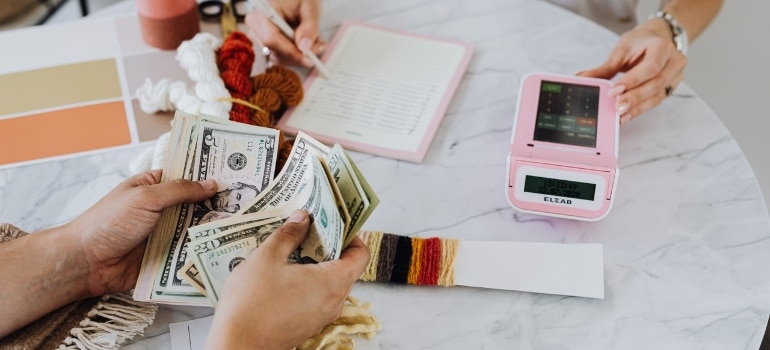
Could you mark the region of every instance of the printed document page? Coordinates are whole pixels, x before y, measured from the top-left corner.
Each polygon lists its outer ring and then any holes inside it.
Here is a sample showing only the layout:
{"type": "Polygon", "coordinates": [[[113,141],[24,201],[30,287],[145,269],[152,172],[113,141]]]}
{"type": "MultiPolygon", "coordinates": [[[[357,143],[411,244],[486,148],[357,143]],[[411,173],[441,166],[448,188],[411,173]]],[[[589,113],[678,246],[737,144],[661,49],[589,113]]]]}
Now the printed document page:
{"type": "Polygon", "coordinates": [[[329,79],[316,77],[307,89],[303,102],[281,120],[290,132],[299,129],[326,141],[333,140],[351,149],[400,158],[409,158],[408,154],[417,154],[415,161],[421,160],[445,111],[453,92],[467,65],[472,49],[462,44],[374,28],[364,25],[354,24],[347,27],[336,45],[332,44],[330,56],[326,62],[331,75],[329,79]],[[393,154],[383,154],[375,149],[382,149],[393,154]]]}

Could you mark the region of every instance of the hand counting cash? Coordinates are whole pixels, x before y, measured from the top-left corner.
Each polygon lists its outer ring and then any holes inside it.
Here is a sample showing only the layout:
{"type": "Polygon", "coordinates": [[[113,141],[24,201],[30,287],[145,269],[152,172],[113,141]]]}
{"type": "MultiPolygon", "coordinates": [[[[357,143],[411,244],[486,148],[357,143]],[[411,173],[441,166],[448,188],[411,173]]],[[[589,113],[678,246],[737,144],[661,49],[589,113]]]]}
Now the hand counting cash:
{"type": "Polygon", "coordinates": [[[305,209],[315,218],[307,238],[296,252],[287,258],[294,262],[307,263],[336,259],[378,204],[379,200],[349,156],[339,145],[329,148],[303,132],[297,135],[289,158],[279,174],[273,179],[277,153],[278,130],[177,112],[174,120],[164,168],[162,181],[184,178],[194,180],[217,179],[218,193],[212,198],[199,203],[180,205],[166,209],[156,230],[149,238],[134,294],[134,299],[162,303],[206,306],[215,304],[220,289],[230,271],[287,219],[294,209],[305,209]]]}

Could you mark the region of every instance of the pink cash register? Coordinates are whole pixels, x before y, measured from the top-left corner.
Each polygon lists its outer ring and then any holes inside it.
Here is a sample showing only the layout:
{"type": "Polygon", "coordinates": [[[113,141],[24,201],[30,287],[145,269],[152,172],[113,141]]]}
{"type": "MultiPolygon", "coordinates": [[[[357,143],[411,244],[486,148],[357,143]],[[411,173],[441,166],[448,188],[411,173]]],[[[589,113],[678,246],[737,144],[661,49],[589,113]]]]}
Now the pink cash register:
{"type": "Polygon", "coordinates": [[[533,73],[524,77],[521,83],[516,116],[514,121],[507,167],[507,197],[511,205],[519,211],[572,219],[591,221],[599,220],[608,214],[612,205],[619,173],[617,165],[619,124],[614,98],[607,96],[612,82],[600,79],[539,73],[533,73]]]}

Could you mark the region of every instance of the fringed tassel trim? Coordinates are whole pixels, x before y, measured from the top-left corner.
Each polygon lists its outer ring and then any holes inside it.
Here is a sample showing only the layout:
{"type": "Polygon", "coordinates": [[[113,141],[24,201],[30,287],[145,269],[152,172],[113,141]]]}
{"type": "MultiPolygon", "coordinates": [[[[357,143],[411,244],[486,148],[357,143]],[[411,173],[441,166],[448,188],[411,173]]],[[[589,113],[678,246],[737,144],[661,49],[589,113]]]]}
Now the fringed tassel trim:
{"type": "Polygon", "coordinates": [[[117,349],[121,344],[137,335],[143,334],[143,330],[154,321],[157,305],[153,304],[137,302],[131,299],[130,294],[124,293],[119,293],[104,296],[88,313],[86,318],[79,323],[79,327],[73,328],[69,335],[59,347],[58,350],[81,349],[106,350],[117,349]]]}

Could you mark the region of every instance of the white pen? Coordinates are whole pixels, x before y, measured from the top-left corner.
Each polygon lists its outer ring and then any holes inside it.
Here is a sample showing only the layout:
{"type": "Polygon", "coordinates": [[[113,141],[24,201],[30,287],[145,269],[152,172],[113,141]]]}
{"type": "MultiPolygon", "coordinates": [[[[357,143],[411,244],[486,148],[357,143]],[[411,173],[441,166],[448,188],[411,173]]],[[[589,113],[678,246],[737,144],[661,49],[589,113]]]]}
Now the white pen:
{"type": "MultiPolygon", "coordinates": [[[[283,18],[268,2],[268,0],[249,0],[255,6],[273,22],[281,31],[281,32],[291,40],[294,40],[295,35],[294,31],[283,18]]],[[[319,58],[309,49],[303,50],[300,48],[303,54],[309,58],[314,65],[314,66],[321,74],[325,78],[329,79],[330,74],[319,58]]]]}

